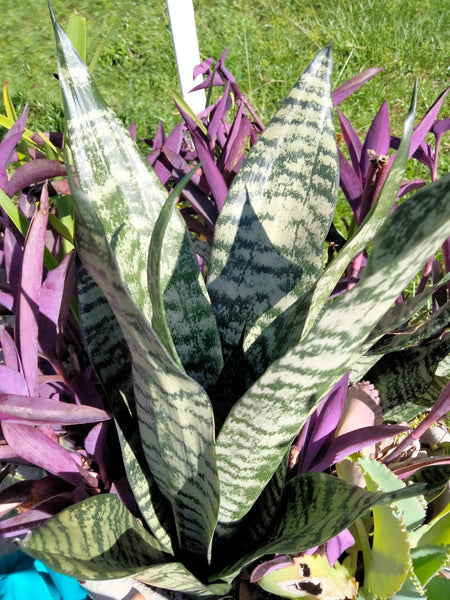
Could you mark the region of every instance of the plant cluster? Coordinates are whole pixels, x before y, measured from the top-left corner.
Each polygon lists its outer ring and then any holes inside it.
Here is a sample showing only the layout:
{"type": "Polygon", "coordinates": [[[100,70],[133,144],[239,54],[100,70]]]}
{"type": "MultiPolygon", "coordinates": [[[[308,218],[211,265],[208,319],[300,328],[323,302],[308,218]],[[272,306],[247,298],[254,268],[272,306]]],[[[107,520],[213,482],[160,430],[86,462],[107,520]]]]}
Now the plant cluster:
{"type": "Polygon", "coordinates": [[[441,138],[450,128],[450,119],[437,120],[448,90],[442,93],[415,128],[415,89],[400,141],[391,135],[387,103],[383,103],[363,142],[342,112],[338,112],[345,150],[337,148],[331,110],[379,71],[373,68],[331,91],[332,47],[319,51],[265,129],[220,58],[199,65],[208,92],[224,88],[201,115],[195,115],[176,97],[182,121],[168,136],[160,126],[145,160],[127,131],[101,99],[87,68],[52,13],[66,123],[66,135],[34,134],[26,129],[27,107],[18,119],[4,87],[7,133],[0,145],[1,276],[0,301],[2,306],[0,403],[2,476],[0,536],[7,537],[32,531],[20,544],[23,550],[56,570],[81,579],[105,579],[130,575],[150,585],[196,596],[225,596],[243,570],[252,568],[251,581],[278,595],[299,598],[439,598],[447,584],[442,571],[449,558],[449,511],[432,501],[447,482],[450,459],[438,442],[417,448],[419,438],[449,412],[450,176],[436,177],[441,138]],[[403,181],[409,157],[429,166],[431,183],[403,181]],[[350,208],[350,218],[343,222],[335,216],[339,187],[350,208]],[[17,465],[38,467],[33,476],[17,481],[11,476],[17,465]],[[417,290],[410,284],[425,264],[417,290]],[[408,486],[402,480],[413,477],[422,481],[408,486]]]}

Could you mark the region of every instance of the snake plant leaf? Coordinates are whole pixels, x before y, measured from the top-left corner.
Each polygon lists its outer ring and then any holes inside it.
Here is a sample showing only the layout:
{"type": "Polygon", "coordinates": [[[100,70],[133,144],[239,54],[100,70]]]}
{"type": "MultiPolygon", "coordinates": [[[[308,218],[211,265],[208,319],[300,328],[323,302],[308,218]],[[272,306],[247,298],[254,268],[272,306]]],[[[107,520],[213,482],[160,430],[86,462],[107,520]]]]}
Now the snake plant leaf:
{"type": "Polygon", "coordinates": [[[134,391],[141,441],[147,462],[157,484],[168,501],[172,504],[180,551],[206,559],[209,554],[212,536],[216,523],[219,500],[217,474],[215,464],[214,433],[213,416],[210,401],[204,390],[176,366],[130,297],[122,281],[102,226],[92,205],[82,192],[71,182],[74,197],[77,249],[80,256],[91,276],[102,289],[120,325],[132,357],[134,391]]]}
{"type": "Polygon", "coordinates": [[[351,260],[361,253],[373,239],[391,212],[401,184],[404,171],[408,160],[411,138],[413,131],[417,93],[417,87],[415,84],[410,107],[405,120],[402,140],[385,182],[376,203],[356,233],[344,246],[313,287],[273,321],[261,337],[255,341],[246,354],[246,360],[252,371],[252,375],[248,378],[250,383],[256,380],[262,372],[255,369],[266,344],[266,339],[273,335],[277,340],[272,349],[271,359],[279,358],[290,348],[308,333],[313,324],[318,318],[334,288],[351,260]]]}
{"type": "Polygon", "coordinates": [[[190,596],[201,598],[206,597],[218,596],[225,597],[230,590],[230,584],[225,581],[217,581],[210,584],[206,584],[202,582],[196,577],[181,563],[168,563],[148,568],[135,576],[135,579],[154,587],[182,592],[190,596]]]}
{"type": "Polygon", "coordinates": [[[322,398],[364,352],[364,341],[398,295],[411,280],[426,260],[447,237],[450,223],[450,174],[406,200],[387,220],[376,237],[362,278],[354,288],[328,306],[302,341],[273,363],[232,408],[217,438],[217,463],[221,485],[220,526],[225,528],[245,515],[275,471],[301,427],[322,398]],[[242,485],[245,481],[245,493],[242,485]]]}
{"type": "Polygon", "coordinates": [[[374,238],[390,214],[398,193],[401,184],[408,159],[411,139],[413,132],[417,98],[417,84],[415,82],[411,103],[404,122],[403,135],[400,145],[385,182],[376,203],[372,208],[356,234],[348,241],[329,266],[315,287],[309,311],[303,329],[303,336],[307,334],[320,313],[324,304],[350,261],[367,247],[374,238]]]}
{"type": "Polygon", "coordinates": [[[383,413],[386,419],[392,419],[409,420],[418,414],[421,410],[421,397],[426,393],[434,378],[435,372],[441,360],[448,356],[450,349],[450,338],[448,336],[426,344],[411,347],[402,351],[389,353],[382,357],[367,373],[367,377],[379,391],[382,402],[383,413]]]}
{"type": "Polygon", "coordinates": [[[77,285],[77,295],[83,336],[90,361],[101,383],[114,415],[127,477],[139,508],[148,526],[165,551],[173,553],[172,541],[174,537],[173,524],[173,513],[170,505],[164,497],[155,482],[145,458],[140,439],[138,419],[134,399],[131,356],[118,322],[101,289],[92,279],[84,266],[78,259],[76,263],[77,285]]]}
{"type": "MultiPolygon", "coordinates": [[[[60,82],[63,98],[69,141],[79,185],[95,208],[126,288],[148,323],[152,322],[151,298],[148,293],[147,270],[148,252],[152,231],[167,195],[152,169],[140,154],[137,147],[128,132],[104,102],[97,90],[88,69],[75,51],[69,39],[57,22],[50,7],[50,12],[55,33],[60,82]]],[[[194,254],[189,243],[189,235],[180,215],[176,213],[170,221],[161,255],[161,276],[164,284],[168,284],[164,292],[164,299],[171,306],[166,315],[182,363],[191,361],[196,356],[197,373],[205,373],[214,381],[221,369],[221,347],[214,316],[194,254]],[[185,324],[186,314],[197,325],[187,334],[185,324]],[[197,278],[193,279],[190,274],[196,268],[197,278]]]]}
{"type": "Polygon", "coordinates": [[[19,543],[22,550],[57,571],[79,579],[109,579],[121,577],[136,573],[153,564],[158,564],[172,561],[173,557],[163,552],[155,538],[145,530],[143,526],[132,515],[114,494],[103,494],[91,497],[62,511],[44,525],[31,533],[24,541],[19,543]]]}
{"type": "MultiPolygon", "coordinates": [[[[338,179],[337,155],[331,110],[331,48],[327,47],[318,53],[291,91],[269,125],[252,148],[237,174],[216,224],[211,263],[207,281],[208,289],[216,316],[223,345],[224,356],[227,357],[236,345],[244,328],[246,332],[245,349],[259,336],[275,318],[313,285],[322,272],[322,247],[329,229],[337,199],[338,179]]],[[[270,356],[273,339],[267,341],[265,350],[270,356]]]]}
{"type": "Polygon", "coordinates": [[[239,572],[243,567],[264,555],[273,554],[296,554],[323,543],[349,526],[358,518],[371,508],[420,494],[426,489],[426,485],[409,486],[398,490],[387,492],[375,492],[351,485],[339,478],[322,473],[307,473],[296,476],[286,484],[280,504],[278,520],[274,524],[273,529],[266,542],[238,560],[230,561],[222,569],[218,569],[217,578],[228,577],[239,572]]]}

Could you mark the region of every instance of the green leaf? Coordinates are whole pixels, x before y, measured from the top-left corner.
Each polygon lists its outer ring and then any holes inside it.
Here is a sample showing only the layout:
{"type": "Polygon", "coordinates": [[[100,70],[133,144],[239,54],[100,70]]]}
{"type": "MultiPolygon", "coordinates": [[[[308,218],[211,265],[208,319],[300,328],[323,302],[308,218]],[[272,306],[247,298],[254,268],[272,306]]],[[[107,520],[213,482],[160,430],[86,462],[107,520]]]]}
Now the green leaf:
{"type": "Polygon", "coordinates": [[[349,526],[367,510],[376,506],[387,504],[422,493],[427,487],[422,485],[412,486],[389,492],[373,492],[347,483],[335,477],[322,473],[307,473],[295,477],[287,483],[279,506],[278,517],[266,542],[247,555],[237,560],[231,560],[228,566],[216,573],[218,578],[236,574],[246,565],[262,556],[275,553],[284,554],[297,554],[310,548],[322,544],[349,526]]]}
{"type": "Polygon", "coordinates": [[[374,241],[372,251],[360,282],[350,291],[327,306],[320,320],[316,321],[307,336],[280,359],[275,361],[232,408],[217,438],[217,463],[221,488],[220,522],[225,527],[246,514],[278,466],[290,445],[311,412],[329,390],[362,355],[365,340],[396,298],[434,251],[447,237],[450,225],[450,175],[447,175],[403,203],[384,224],[374,241]]]}
{"type": "Polygon", "coordinates": [[[115,420],[128,480],[139,508],[148,526],[165,551],[173,553],[171,538],[174,538],[173,513],[171,507],[158,488],[147,464],[139,436],[139,424],[134,401],[131,354],[116,318],[99,286],[91,278],[78,259],[76,264],[77,282],[77,293],[83,337],[90,361],[109,401],[115,420]]]}
{"type": "MultiPolygon", "coordinates": [[[[96,210],[126,289],[150,325],[153,311],[148,291],[147,270],[148,250],[153,229],[166,197],[166,193],[150,166],[141,155],[130,135],[110,109],[106,105],[97,90],[87,67],[76,53],[68,37],[56,21],[51,11],[56,40],[60,83],[62,91],[69,141],[79,185],[96,210]]],[[[189,235],[180,214],[176,213],[170,221],[161,255],[161,274],[167,286],[164,290],[164,299],[168,306],[166,310],[170,328],[182,363],[192,361],[193,356],[202,366],[202,372],[214,381],[221,369],[221,349],[216,323],[197,263],[189,241],[189,235]],[[186,332],[185,320],[196,323],[196,327],[186,332]],[[192,272],[197,273],[197,279],[192,279],[192,272]]]]}
{"type": "MultiPolygon", "coordinates": [[[[372,208],[357,232],[339,252],[315,287],[309,312],[303,330],[303,335],[306,335],[319,315],[322,308],[348,264],[356,256],[365,249],[374,238],[390,214],[395,202],[403,177],[408,159],[410,143],[414,125],[417,97],[417,81],[415,83],[410,107],[405,119],[402,139],[394,160],[376,203],[372,208]]],[[[400,244],[400,240],[393,242],[400,244]]]]}
{"type": "Polygon", "coordinates": [[[450,558],[450,548],[441,546],[422,546],[411,549],[411,555],[413,562],[413,569],[416,576],[422,585],[424,586],[446,565],[450,558]]]}
{"type": "Polygon", "coordinates": [[[122,281],[99,220],[94,209],[82,192],[73,186],[72,190],[75,203],[75,212],[77,249],[92,278],[100,285],[119,323],[132,357],[134,392],[141,442],[149,468],[159,488],[173,508],[179,546],[182,552],[201,556],[206,562],[216,521],[219,500],[217,475],[215,465],[213,416],[209,400],[203,389],[194,381],[185,375],[173,362],[127,293],[122,281]]]}
{"type": "Polygon", "coordinates": [[[226,596],[230,590],[229,583],[220,581],[210,584],[203,583],[198,579],[180,563],[170,563],[148,568],[134,577],[136,579],[154,587],[172,590],[185,593],[191,596],[197,597],[226,596]]]}
{"type": "MultiPolygon", "coordinates": [[[[383,464],[375,460],[366,458],[361,458],[357,461],[362,468],[368,489],[374,490],[392,491],[406,487],[404,482],[398,477],[387,467],[383,464]]],[[[426,513],[425,509],[426,505],[425,499],[421,497],[411,497],[404,500],[401,500],[396,503],[396,509],[404,525],[408,531],[416,528],[422,524],[425,519],[426,513]]]]}
{"type": "Polygon", "coordinates": [[[381,398],[384,418],[394,420],[409,420],[423,410],[421,399],[433,382],[435,372],[440,361],[447,356],[450,350],[450,336],[446,338],[418,346],[414,346],[403,351],[390,353],[382,357],[366,375],[367,379],[373,383],[378,390],[381,398]]]}
{"type": "MultiPolygon", "coordinates": [[[[338,179],[337,155],[331,108],[331,73],[332,69],[331,48],[327,47],[318,53],[291,91],[269,125],[252,148],[236,176],[216,224],[211,264],[207,282],[209,292],[219,326],[225,358],[231,353],[245,328],[244,349],[263,333],[273,320],[313,286],[322,271],[322,247],[329,229],[337,199],[338,179]]],[[[262,344],[258,362],[267,364],[275,341],[275,332],[270,329],[270,335],[262,344]]]]}
{"type": "Polygon", "coordinates": [[[117,578],[137,573],[146,567],[170,561],[174,558],[164,553],[157,542],[131,514],[114,494],[105,494],[89,498],[64,510],[33,532],[19,545],[26,553],[40,560],[53,569],[79,579],[108,579],[117,578]]]}
{"type": "Polygon", "coordinates": [[[86,26],[86,19],[75,12],[69,16],[67,34],[82,61],[86,62],[86,43],[87,39],[86,26]]]}

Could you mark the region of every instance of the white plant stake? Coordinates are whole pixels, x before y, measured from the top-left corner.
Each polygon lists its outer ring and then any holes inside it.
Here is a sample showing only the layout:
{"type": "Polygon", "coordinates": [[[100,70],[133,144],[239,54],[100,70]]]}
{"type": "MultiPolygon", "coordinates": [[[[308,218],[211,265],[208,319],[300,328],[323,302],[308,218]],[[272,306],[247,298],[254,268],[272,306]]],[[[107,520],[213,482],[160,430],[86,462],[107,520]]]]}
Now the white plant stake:
{"type": "Polygon", "coordinates": [[[200,63],[199,49],[194,14],[194,10],[192,0],[166,0],[176,59],[181,91],[183,98],[195,113],[197,114],[205,108],[205,95],[204,90],[199,90],[195,92],[190,92],[191,89],[201,82],[201,75],[193,81],[193,68],[200,63]]]}

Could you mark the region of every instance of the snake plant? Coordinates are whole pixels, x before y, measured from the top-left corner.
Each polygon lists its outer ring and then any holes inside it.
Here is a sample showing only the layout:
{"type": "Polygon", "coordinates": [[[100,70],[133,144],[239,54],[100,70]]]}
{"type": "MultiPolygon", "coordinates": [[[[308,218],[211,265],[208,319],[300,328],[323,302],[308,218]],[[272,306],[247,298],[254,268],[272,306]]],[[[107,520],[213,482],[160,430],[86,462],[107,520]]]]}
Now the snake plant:
{"type": "Polygon", "coordinates": [[[233,183],[215,225],[211,259],[204,273],[199,269],[189,232],[175,207],[179,187],[168,197],[126,130],[101,99],[89,72],[50,10],[55,33],[68,139],[67,163],[75,209],[78,291],[81,323],[88,352],[114,416],[127,475],[139,509],[134,516],[114,494],[98,494],[66,509],[30,534],[21,547],[56,570],[81,579],[110,579],[129,575],[154,586],[198,596],[225,595],[241,570],[258,558],[275,553],[294,554],[326,542],[373,507],[423,493],[426,485],[407,486],[388,492],[358,488],[325,473],[291,474],[288,470],[289,449],[298,432],[324,396],[367,351],[392,325],[391,305],[448,234],[450,219],[450,175],[427,187],[392,211],[406,164],[414,120],[415,94],[405,121],[403,138],[380,196],[360,228],[327,269],[323,271],[323,245],[334,215],[338,191],[338,158],[333,125],[331,90],[332,50],[327,46],[312,60],[246,158],[233,183]],[[369,259],[358,285],[333,302],[326,301],[347,263],[369,246],[369,259]]]}

